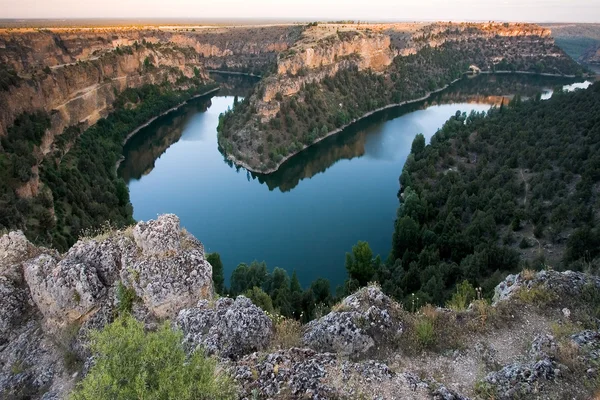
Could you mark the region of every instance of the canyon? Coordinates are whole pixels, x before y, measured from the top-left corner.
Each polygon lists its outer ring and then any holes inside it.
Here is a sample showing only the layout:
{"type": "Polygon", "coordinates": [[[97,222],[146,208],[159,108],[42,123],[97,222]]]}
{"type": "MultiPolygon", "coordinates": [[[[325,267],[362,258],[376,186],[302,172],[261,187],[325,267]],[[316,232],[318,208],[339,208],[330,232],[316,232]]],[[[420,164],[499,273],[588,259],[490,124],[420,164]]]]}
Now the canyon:
{"type": "MultiPolygon", "coordinates": [[[[58,193],[46,163],[59,171],[77,165],[78,154],[70,164],[62,162],[82,134],[120,109],[145,116],[143,91],[149,87],[178,97],[180,103],[214,89],[216,85],[209,75],[210,71],[253,75],[262,77],[251,92],[232,111],[224,113],[219,129],[218,144],[228,160],[253,172],[272,173],[286,160],[316,142],[376,110],[424,98],[454,82],[474,63],[481,72],[510,69],[562,75],[581,73],[581,69],[554,44],[550,30],[536,25],[516,23],[404,23],[382,24],[356,23],[315,23],[307,25],[103,27],[85,28],[6,28],[0,30],[0,137],[6,137],[18,119],[40,111],[47,116],[49,124],[39,142],[26,144],[32,148],[18,160],[6,159],[8,198],[2,201],[5,216],[0,215],[0,226],[32,230],[46,237],[47,243],[72,244],[76,234],[71,228],[64,230],[67,239],[50,239],[46,233],[74,218],[67,201],[57,215],[56,205],[65,194],[58,193]],[[30,207],[17,209],[19,198],[31,202],[30,207]],[[142,90],[133,96],[131,90],[142,90]]],[[[122,205],[117,221],[131,219],[131,211],[122,205]]],[[[91,222],[80,223],[78,215],[75,231],[89,226],[91,222]]],[[[119,185],[117,176],[107,179],[115,189],[119,185]]],[[[178,105],[169,102],[165,109],[157,109],[159,114],[178,105]]],[[[123,148],[119,142],[113,150],[118,154],[123,148]]],[[[69,174],[57,172],[65,180],[69,174]]],[[[111,214],[104,205],[105,215],[111,214]]]]}
{"type": "Polygon", "coordinates": [[[276,73],[264,78],[257,86],[255,93],[229,115],[225,115],[220,129],[219,144],[231,161],[252,171],[271,174],[286,160],[317,141],[339,131],[350,124],[378,109],[421,99],[451,84],[472,66],[478,71],[488,72],[497,71],[530,72],[561,76],[581,74],[582,69],[555,45],[549,29],[529,24],[468,24],[437,23],[433,24],[340,25],[324,23],[309,27],[292,47],[278,56],[276,73]],[[305,110],[317,97],[319,106],[306,114],[305,110]],[[352,86],[368,80],[372,82],[365,88],[356,89],[352,86]],[[335,81],[342,70],[347,72],[343,81],[335,81]],[[428,75],[421,82],[417,82],[420,75],[428,75]],[[334,119],[339,112],[342,117],[334,119]]]}

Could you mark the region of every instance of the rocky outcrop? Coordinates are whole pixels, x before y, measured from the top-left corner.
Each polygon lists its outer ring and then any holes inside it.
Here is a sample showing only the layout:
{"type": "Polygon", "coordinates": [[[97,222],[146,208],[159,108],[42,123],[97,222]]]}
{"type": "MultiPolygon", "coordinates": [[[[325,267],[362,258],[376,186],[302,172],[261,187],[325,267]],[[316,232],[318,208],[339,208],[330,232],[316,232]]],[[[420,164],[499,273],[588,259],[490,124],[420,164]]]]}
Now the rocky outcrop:
{"type": "Polygon", "coordinates": [[[216,354],[222,357],[236,359],[248,353],[265,349],[269,344],[273,334],[271,320],[261,309],[256,306],[247,298],[239,295],[235,300],[228,298],[220,298],[213,305],[205,300],[200,301],[197,307],[180,311],[177,320],[177,325],[184,331],[185,341],[191,349],[202,348],[209,354],[216,354]]]}
{"type": "Polygon", "coordinates": [[[89,319],[106,304],[116,303],[114,287],[119,282],[126,287],[131,288],[151,315],[157,318],[175,317],[180,309],[194,305],[201,299],[210,299],[212,295],[212,268],[205,258],[202,244],[188,233],[180,229],[179,220],[175,215],[162,215],[155,221],[141,222],[135,226],[131,235],[126,232],[118,232],[106,238],[80,240],[63,256],[52,254],[42,254],[24,263],[24,276],[33,300],[48,325],[54,327],[64,327],[74,323],[82,323],[89,319]]]}
{"type": "Polygon", "coordinates": [[[22,231],[14,231],[0,237],[0,276],[4,276],[18,282],[22,281],[22,262],[23,262],[40,252],[25,236],[22,231]]]}
{"type": "Polygon", "coordinates": [[[548,290],[556,296],[571,299],[576,299],[580,297],[585,287],[589,286],[595,290],[600,290],[600,277],[573,271],[568,271],[560,272],[552,270],[544,270],[533,274],[533,276],[526,276],[522,273],[508,276],[495,288],[495,293],[493,299],[494,304],[510,299],[521,290],[530,290],[535,287],[540,287],[548,290]]]}
{"type": "Polygon", "coordinates": [[[313,321],[307,325],[303,338],[304,344],[320,352],[333,352],[356,358],[382,350],[390,345],[403,333],[402,308],[387,296],[376,286],[371,286],[360,290],[354,294],[344,299],[338,308],[320,319],[313,321]]]}
{"type": "Polygon", "coordinates": [[[324,400],[328,399],[354,399],[361,398],[395,400],[411,399],[418,400],[432,399],[439,400],[467,400],[467,398],[432,380],[424,380],[411,373],[395,373],[386,363],[369,360],[361,362],[343,361],[333,353],[319,353],[309,349],[292,348],[264,355],[256,353],[244,357],[232,369],[232,374],[242,387],[242,399],[257,398],[262,399],[283,398],[324,400]]]}

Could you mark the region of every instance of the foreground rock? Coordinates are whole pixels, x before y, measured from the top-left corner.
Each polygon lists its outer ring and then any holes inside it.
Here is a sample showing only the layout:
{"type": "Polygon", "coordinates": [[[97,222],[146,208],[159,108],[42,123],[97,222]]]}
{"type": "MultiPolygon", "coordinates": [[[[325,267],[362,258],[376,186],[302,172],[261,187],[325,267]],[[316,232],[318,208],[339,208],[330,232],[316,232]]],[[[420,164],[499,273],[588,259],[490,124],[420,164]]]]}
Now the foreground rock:
{"type": "Polygon", "coordinates": [[[493,300],[494,304],[512,298],[519,290],[524,289],[528,290],[537,287],[549,290],[555,297],[563,297],[566,299],[576,299],[582,295],[585,290],[600,291],[600,278],[579,272],[569,271],[560,272],[552,270],[542,270],[530,277],[526,276],[522,273],[508,276],[495,288],[495,292],[493,300]]]}
{"type": "MultiPolygon", "coordinates": [[[[137,318],[149,323],[168,318],[175,318],[181,309],[192,307],[202,300],[209,300],[213,297],[212,268],[206,260],[202,243],[180,228],[179,219],[173,215],[161,215],[156,221],[144,222],[124,231],[107,232],[95,238],[79,240],[67,253],[61,255],[51,250],[36,248],[19,231],[0,236],[0,398],[39,398],[42,389],[48,392],[46,396],[64,398],[74,382],[74,373],[90,354],[86,345],[88,331],[100,329],[112,320],[122,305],[124,291],[130,293],[134,300],[132,311],[137,318]]],[[[231,344],[232,349],[243,342],[243,338],[231,344]]],[[[239,314],[235,318],[243,319],[239,314]]]]}
{"type": "Polygon", "coordinates": [[[24,264],[24,276],[34,301],[50,326],[63,327],[76,322],[83,323],[105,305],[117,302],[113,288],[119,283],[133,290],[151,316],[158,318],[176,317],[178,310],[195,305],[201,299],[210,299],[212,295],[212,268],[205,258],[203,245],[188,233],[180,229],[178,217],[171,215],[162,215],[157,220],[146,223],[140,222],[133,230],[133,237],[126,232],[116,232],[109,237],[94,239],[85,239],[78,242],[62,257],[44,253],[24,264]]]}
{"type": "Polygon", "coordinates": [[[343,300],[337,311],[333,311],[320,319],[309,323],[306,328],[303,340],[306,346],[322,352],[333,352],[356,358],[383,350],[395,341],[402,334],[404,326],[402,320],[403,311],[401,306],[386,296],[376,285],[362,289],[343,300]]]}
{"type": "Polygon", "coordinates": [[[411,373],[395,373],[384,362],[366,361],[358,363],[340,360],[334,353],[319,353],[309,349],[292,348],[264,355],[256,353],[246,356],[237,363],[232,372],[235,378],[242,385],[243,399],[265,398],[306,399],[320,400],[331,399],[355,399],[359,398],[372,399],[435,399],[460,400],[467,399],[432,380],[425,381],[411,373]]]}
{"type": "Polygon", "coordinates": [[[212,305],[206,300],[200,301],[197,307],[180,311],[177,320],[177,324],[183,331],[185,335],[185,342],[192,348],[202,348],[209,354],[216,354],[222,357],[236,359],[243,355],[256,351],[265,349],[269,344],[273,334],[273,329],[271,320],[261,309],[256,306],[247,298],[240,295],[235,301],[229,298],[220,298],[212,305]]]}

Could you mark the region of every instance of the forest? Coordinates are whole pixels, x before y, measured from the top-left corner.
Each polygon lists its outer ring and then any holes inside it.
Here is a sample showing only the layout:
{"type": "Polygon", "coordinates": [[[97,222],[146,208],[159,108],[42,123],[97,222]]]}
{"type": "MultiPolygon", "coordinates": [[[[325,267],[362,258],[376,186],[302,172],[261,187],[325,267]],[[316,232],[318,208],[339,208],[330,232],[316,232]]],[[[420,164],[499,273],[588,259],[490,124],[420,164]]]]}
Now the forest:
{"type": "Polygon", "coordinates": [[[583,69],[572,60],[553,57],[523,57],[500,49],[518,49],[519,41],[509,38],[498,38],[491,42],[480,39],[447,42],[437,47],[425,46],[415,54],[395,58],[384,74],[377,74],[369,70],[360,71],[356,68],[342,69],[333,76],[325,77],[322,81],[306,83],[298,93],[286,97],[279,93],[274,97],[280,108],[275,117],[263,124],[256,116],[256,105],[253,99],[265,90],[259,82],[254,96],[249,96],[221,116],[218,129],[220,146],[223,152],[249,164],[258,172],[272,170],[287,156],[296,153],[334,130],[345,126],[369,112],[391,104],[396,104],[420,98],[442,88],[463,76],[472,63],[487,71],[522,71],[534,73],[549,73],[563,75],[582,75],[583,69]],[[489,61],[495,59],[498,54],[506,55],[494,64],[489,61]]]}
{"type": "Polygon", "coordinates": [[[116,164],[122,155],[123,143],[130,132],[150,119],[198,94],[214,89],[217,85],[197,82],[186,90],[176,90],[168,81],[158,85],[146,85],[136,89],[130,88],[121,93],[113,105],[113,112],[83,132],[76,126],[67,128],[56,140],[52,151],[44,157],[38,150],[45,131],[50,125],[49,115],[42,113],[21,115],[2,140],[0,188],[0,230],[22,229],[33,243],[50,246],[65,252],[83,233],[96,229],[109,221],[113,226],[118,227],[133,223],[132,210],[126,183],[116,175],[116,164]],[[38,176],[41,183],[38,196],[26,197],[18,196],[17,189],[38,176]]]}
{"type": "Polygon", "coordinates": [[[219,294],[234,295],[244,294],[265,310],[305,322],[321,315],[340,299],[370,282],[378,282],[387,294],[402,302],[408,309],[427,304],[452,306],[458,294],[471,293],[472,299],[479,287],[484,298],[491,299],[495,287],[506,275],[524,270],[565,269],[598,273],[600,269],[600,229],[597,224],[600,213],[600,82],[590,88],[570,93],[557,91],[550,100],[532,99],[524,102],[518,97],[487,112],[466,114],[458,112],[443,125],[427,146],[423,135],[416,135],[410,154],[400,177],[399,206],[392,239],[392,249],[386,260],[374,255],[367,242],[358,242],[346,256],[347,281],[331,294],[328,280],[319,279],[303,290],[294,272],[291,278],[281,267],[269,272],[265,263],[241,264],[232,272],[229,289],[224,286],[223,267],[218,254],[209,255],[209,261],[215,269],[215,286],[219,294]]]}

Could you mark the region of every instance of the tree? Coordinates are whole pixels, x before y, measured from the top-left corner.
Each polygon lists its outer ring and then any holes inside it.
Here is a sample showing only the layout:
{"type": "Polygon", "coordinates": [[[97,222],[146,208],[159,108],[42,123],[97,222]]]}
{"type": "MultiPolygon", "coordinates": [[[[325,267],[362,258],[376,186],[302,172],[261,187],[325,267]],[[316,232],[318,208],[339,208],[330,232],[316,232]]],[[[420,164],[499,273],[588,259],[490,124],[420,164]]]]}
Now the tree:
{"type": "Polygon", "coordinates": [[[257,306],[264,310],[265,312],[273,314],[274,313],[274,309],[272,300],[269,295],[260,288],[256,286],[248,290],[243,294],[247,297],[257,306]]]}
{"type": "Polygon", "coordinates": [[[207,261],[211,264],[212,268],[212,276],[214,288],[217,294],[222,295],[225,293],[223,265],[219,253],[211,253],[207,255],[207,261]]]}
{"type": "Polygon", "coordinates": [[[94,355],[94,363],[86,377],[79,383],[71,396],[72,400],[180,399],[201,400],[232,400],[237,398],[234,381],[223,372],[217,370],[217,360],[205,357],[200,351],[193,352],[188,358],[182,344],[183,332],[172,329],[169,323],[164,323],[156,332],[146,332],[143,323],[139,322],[129,314],[125,314],[100,331],[91,332],[91,349],[94,355]]]}
{"type": "Polygon", "coordinates": [[[425,143],[425,138],[423,134],[419,133],[415,137],[412,143],[411,149],[411,153],[416,155],[420,155],[423,151],[425,149],[426,141],[425,143]]]}
{"type": "Polygon", "coordinates": [[[346,261],[345,265],[349,275],[349,278],[357,280],[360,286],[366,286],[373,278],[376,272],[376,269],[379,265],[379,256],[375,259],[373,258],[373,254],[368,243],[360,240],[352,249],[352,253],[346,253],[346,261]]]}

